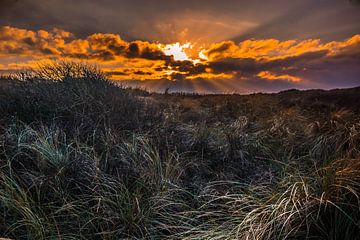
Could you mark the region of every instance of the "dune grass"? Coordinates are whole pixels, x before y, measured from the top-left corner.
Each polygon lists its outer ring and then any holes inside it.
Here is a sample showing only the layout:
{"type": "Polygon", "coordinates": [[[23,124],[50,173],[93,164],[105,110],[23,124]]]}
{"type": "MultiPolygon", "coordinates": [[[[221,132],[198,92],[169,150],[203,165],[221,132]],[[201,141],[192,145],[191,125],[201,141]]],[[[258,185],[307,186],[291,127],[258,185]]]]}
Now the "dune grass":
{"type": "Polygon", "coordinates": [[[97,69],[83,64],[59,62],[44,66],[40,70],[18,80],[0,91],[0,236],[15,239],[357,239],[360,235],[360,120],[358,107],[342,99],[360,99],[360,90],[332,92],[286,92],[275,95],[227,96],[207,96],[172,94],[152,94],[142,91],[116,86],[97,69]],[[328,102],[329,96],[336,96],[332,102],[328,102]]]}

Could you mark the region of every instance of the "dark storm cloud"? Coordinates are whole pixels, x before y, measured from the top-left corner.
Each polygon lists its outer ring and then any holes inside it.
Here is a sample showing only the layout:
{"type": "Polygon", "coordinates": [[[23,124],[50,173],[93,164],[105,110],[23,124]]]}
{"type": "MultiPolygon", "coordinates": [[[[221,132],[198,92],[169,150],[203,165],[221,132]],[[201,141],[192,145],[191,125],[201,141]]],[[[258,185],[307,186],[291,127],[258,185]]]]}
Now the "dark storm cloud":
{"type": "Polygon", "coordinates": [[[0,13],[3,14],[9,10],[11,10],[11,8],[15,5],[18,0],[0,0],[0,13]]]}
{"type": "Polygon", "coordinates": [[[0,0],[0,11],[1,15],[0,20],[0,25],[9,25],[21,27],[28,29],[36,29],[52,28],[57,26],[61,24],[63,20],[55,18],[46,8],[42,7],[41,1],[19,0],[0,0]]]}
{"type": "Polygon", "coordinates": [[[254,73],[258,71],[259,71],[261,63],[258,63],[255,59],[251,58],[226,58],[224,59],[223,59],[212,62],[209,63],[210,68],[214,70],[214,72],[218,73],[227,72],[235,72],[233,71],[239,72],[254,73]]]}
{"type": "Polygon", "coordinates": [[[282,68],[302,65],[303,63],[307,63],[313,60],[318,60],[322,61],[325,56],[329,53],[329,50],[324,49],[326,50],[321,50],[309,52],[306,52],[302,54],[296,56],[292,56],[281,59],[277,59],[272,61],[261,64],[261,68],[265,69],[282,68]]]}
{"type": "Polygon", "coordinates": [[[78,36],[84,36],[98,32],[105,32],[121,34],[124,39],[131,40],[141,39],[145,40],[172,41],[182,38],[187,39],[206,38],[206,34],[213,38],[224,37],[224,39],[214,39],[218,41],[227,39],[242,40],[248,38],[273,38],[282,39],[305,38],[321,38],[327,40],[332,40],[344,38],[360,32],[360,8],[346,0],[305,0],[299,1],[277,0],[270,1],[256,0],[245,0],[241,1],[231,0],[222,1],[210,0],[203,1],[177,0],[170,1],[166,0],[149,1],[145,0],[125,0],[121,1],[111,0],[80,0],[76,1],[64,0],[0,0],[2,15],[0,21],[0,25],[9,25],[29,29],[50,29],[54,27],[61,28],[74,33],[78,36]]]}
{"type": "Polygon", "coordinates": [[[206,64],[194,64],[193,62],[189,61],[176,61],[172,59],[169,60],[171,61],[167,61],[166,65],[171,67],[173,69],[178,71],[179,72],[185,72],[188,74],[186,75],[191,75],[203,73],[207,70],[205,69],[209,66],[206,64]]]}
{"type": "MultiPolygon", "coordinates": [[[[296,69],[300,67],[303,68],[307,67],[309,64],[304,64],[315,59],[321,61],[322,58],[325,57],[329,50],[322,50],[320,51],[306,53],[296,56],[292,56],[280,59],[269,61],[260,61],[253,58],[226,58],[214,61],[209,63],[209,67],[213,70],[214,73],[225,73],[234,72],[242,76],[251,76],[262,71],[274,71],[280,73],[293,73],[294,68],[296,67],[296,69]],[[287,67],[293,67],[288,70],[284,71],[287,67]]],[[[329,61],[327,59],[323,61],[329,61]]]]}
{"type": "Polygon", "coordinates": [[[252,38],[271,38],[275,36],[278,39],[289,39],[298,38],[302,39],[311,38],[320,38],[324,40],[335,40],[351,36],[351,34],[358,33],[360,32],[360,25],[356,23],[360,22],[360,8],[349,3],[349,1],[343,0],[338,1],[334,0],[320,0],[316,1],[292,1],[292,4],[283,5],[289,7],[288,9],[272,17],[258,26],[244,33],[232,38],[235,41],[240,41],[252,38]]]}

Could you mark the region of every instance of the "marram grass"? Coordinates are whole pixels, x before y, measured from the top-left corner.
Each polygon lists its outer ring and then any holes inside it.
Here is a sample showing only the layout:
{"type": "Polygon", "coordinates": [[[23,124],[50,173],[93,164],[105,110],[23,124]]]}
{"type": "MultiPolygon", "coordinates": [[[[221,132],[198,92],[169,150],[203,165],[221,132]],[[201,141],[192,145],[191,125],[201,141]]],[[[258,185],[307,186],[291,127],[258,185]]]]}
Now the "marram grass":
{"type": "Polygon", "coordinates": [[[293,98],[287,93],[285,102],[282,93],[276,95],[228,96],[204,96],[177,94],[153,94],[138,90],[119,87],[108,81],[104,75],[95,68],[69,63],[54,63],[9,87],[0,91],[0,237],[15,239],[229,239],[259,240],[266,239],[360,239],[360,207],[359,203],[360,183],[360,109],[345,98],[360,99],[359,90],[327,92],[303,92],[293,98]],[[271,108],[264,107],[271,103],[271,108]]]}

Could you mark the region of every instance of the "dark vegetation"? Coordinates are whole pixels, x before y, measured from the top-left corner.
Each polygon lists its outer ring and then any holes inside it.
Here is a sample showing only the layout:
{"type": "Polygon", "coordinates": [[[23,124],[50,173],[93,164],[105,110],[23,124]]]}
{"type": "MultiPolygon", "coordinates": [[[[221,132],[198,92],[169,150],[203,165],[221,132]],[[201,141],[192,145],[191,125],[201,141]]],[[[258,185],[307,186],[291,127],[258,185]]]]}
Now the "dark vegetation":
{"type": "Polygon", "coordinates": [[[305,91],[290,90],[276,94],[221,95],[152,94],[139,90],[122,88],[114,85],[96,68],[73,63],[55,63],[44,67],[36,73],[21,75],[20,80],[10,79],[0,80],[0,236],[18,239],[360,239],[360,144],[360,88],[326,91],[319,90],[305,91]]]}

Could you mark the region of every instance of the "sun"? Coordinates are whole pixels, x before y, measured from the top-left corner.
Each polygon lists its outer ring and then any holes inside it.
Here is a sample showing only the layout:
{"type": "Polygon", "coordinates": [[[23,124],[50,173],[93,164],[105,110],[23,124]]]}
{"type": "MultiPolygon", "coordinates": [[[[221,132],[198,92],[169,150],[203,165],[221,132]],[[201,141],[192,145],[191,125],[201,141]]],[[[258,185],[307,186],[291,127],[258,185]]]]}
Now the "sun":
{"type": "Polygon", "coordinates": [[[203,60],[207,60],[205,55],[204,55],[202,51],[198,53],[198,57],[196,58],[190,57],[185,51],[193,49],[194,45],[189,42],[182,44],[178,42],[170,44],[168,44],[162,45],[164,44],[159,44],[159,46],[166,56],[173,56],[174,60],[179,61],[190,61],[194,63],[195,64],[199,63],[203,60]]]}
{"type": "Polygon", "coordinates": [[[191,58],[186,54],[185,49],[191,49],[192,47],[190,43],[186,43],[182,45],[178,42],[175,43],[171,44],[167,44],[163,47],[163,51],[166,55],[175,57],[174,58],[174,60],[179,61],[191,61],[191,58]]]}

